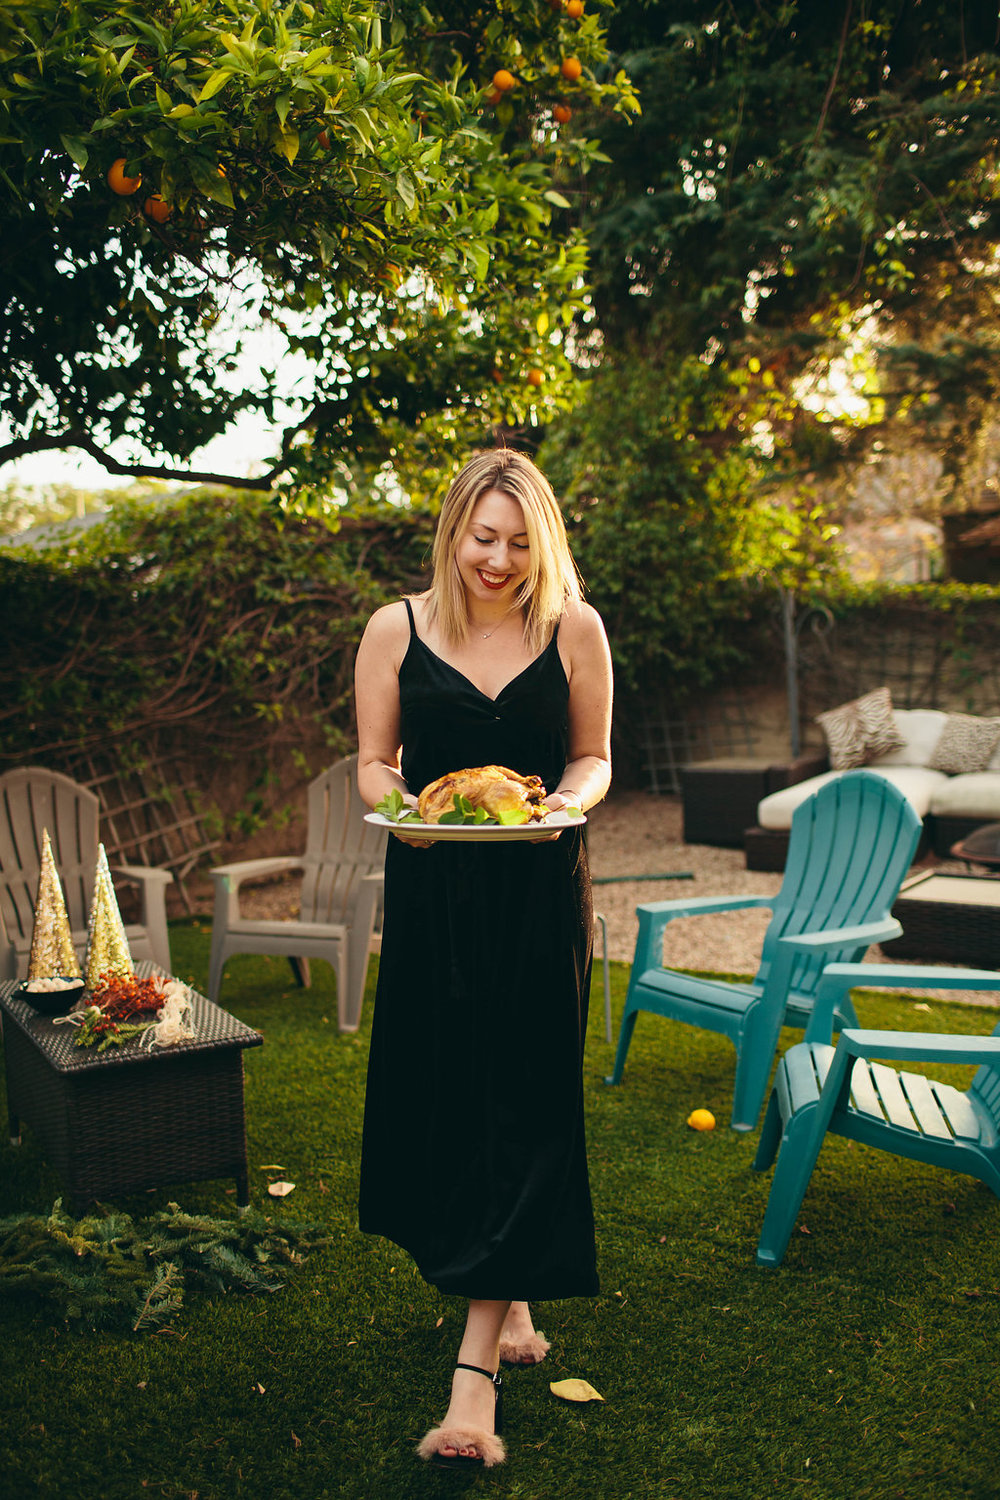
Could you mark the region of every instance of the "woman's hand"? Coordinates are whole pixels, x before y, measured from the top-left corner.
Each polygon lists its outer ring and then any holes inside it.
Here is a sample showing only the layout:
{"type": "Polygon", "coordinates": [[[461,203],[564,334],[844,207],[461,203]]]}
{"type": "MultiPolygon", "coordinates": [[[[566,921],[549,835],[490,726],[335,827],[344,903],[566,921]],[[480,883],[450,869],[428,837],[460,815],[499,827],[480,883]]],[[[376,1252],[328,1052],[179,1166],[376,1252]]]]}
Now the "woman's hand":
{"type": "Polygon", "coordinates": [[[562,792],[555,791],[545,796],[545,805],[551,813],[572,809],[582,814],[582,800],[576,792],[568,796],[562,792]]]}
{"type": "MultiPolygon", "coordinates": [[[[419,848],[430,848],[433,841],[419,838],[394,829],[394,836],[412,847],[419,848]]],[[[412,794],[408,792],[401,794],[403,803],[414,811],[418,811],[418,799],[412,794]]],[[[401,827],[406,828],[405,823],[401,827]]]]}

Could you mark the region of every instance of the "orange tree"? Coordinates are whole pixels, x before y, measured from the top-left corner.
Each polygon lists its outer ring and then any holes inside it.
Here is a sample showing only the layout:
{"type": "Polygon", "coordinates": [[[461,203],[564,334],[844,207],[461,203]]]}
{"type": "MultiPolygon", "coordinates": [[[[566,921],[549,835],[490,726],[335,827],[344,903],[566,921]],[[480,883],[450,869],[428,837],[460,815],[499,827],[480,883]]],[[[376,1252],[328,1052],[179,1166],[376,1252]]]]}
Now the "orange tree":
{"type": "Polygon", "coordinates": [[[194,473],[189,457],[243,415],[279,425],[273,462],[256,486],[325,487],[334,473],[391,462],[402,432],[420,431],[416,460],[431,463],[437,442],[558,409],[571,383],[563,333],[584,304],[585,249],[579,231],[554,240],[550,219],[599,153],[593,134],[559,127],[554,105],[586,100],[592,121],[636,107],[626,76],[610,70],[596,6],[583,18],[540,0],[505,0],[490,5],[367,0],[23,0],[0,9],[0,199],[5,227],[0,259],[0,398],[7,426],[0,462],[45,449],[83,448],[118,473],[223,479],[194,473]],[[265,329],[268,369],[249,364],[265,329]],[[580,75],[568,81],[561,66],[568,55],[580,61],[580,75]],[[283,390],[282,371],[295,368],[296,391],[283,390]],[[503,72],[513,82],[497,92],[492,79],[503,72]]]}

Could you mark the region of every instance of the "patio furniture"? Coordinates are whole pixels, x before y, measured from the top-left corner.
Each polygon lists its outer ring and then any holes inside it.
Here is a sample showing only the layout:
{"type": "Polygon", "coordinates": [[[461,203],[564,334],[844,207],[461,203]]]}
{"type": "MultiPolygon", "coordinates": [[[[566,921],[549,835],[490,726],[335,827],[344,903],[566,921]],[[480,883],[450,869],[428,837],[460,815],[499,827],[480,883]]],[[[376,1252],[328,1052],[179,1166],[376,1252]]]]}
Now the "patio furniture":
{"type": "Polygon", "coordinates": [[[776,791],[812,776],[824,768],[825,757],[813,755],[782,763],[760,758],[718,758],[688,763],[680,768],[683,820],[683,838],[685,842],[720,847],[743,847],[745,831],[756,823],[758,805],[763,798],[776,791]]]}
{"type": "Polygon", "coordinates": [[[1000,1024],[990,1037],[848,1029],[843,1030],[835,1048],[829,1042],[835,1015],[850,987],[905,987],[909,990],[925,989],[1000,990],[1000,973],[980,970],[836,963],[827,968],[817,993],[813,1028],[828,1035],[826,1041],[808,1039],[790,1048],[779,1062],[753,1167],[762,1172],[778,1157],[757,1249],[757,1262],[764,1267],[780,1265],[826,1134],[832,1133],[897,1155],[979,1178],[1000,1196],[1000,1024]],[[967,1091],[919,1074],[896,1070],[877,1060],[980,1065],[967,1091]]]}
{"type": "Polygon", "coordinates": [[[367,811],[356,786],[356,756],[336,764],[309,784],[306,852],[300,856],[280,856],[224,865],[211,869],[215,890],[208,990],[210,999],[217,1001],[225,962],[234,954],[287,955],[297,981],[306,988],[310,983],[309,958],[325,959],[336,969],[338,1022],[340,1031],[358,1030],[370,953],[378,950],[380,942],[376,924],[382,886],[386,833],[363,821],[367,811]],[[240,886],[251,880],[301,869],[303,873],[299,918],[281,920],[259,920],[240,916],[240,886]]]}
{"type": "Polygon", "coordinates": [[[963,874],[941,875],[927,870],[904,883],[893,906],[893,914],[902,924],[902,935],[882,945],[887,956],[927,959],[1000,968],[1000,879],[963,874]]]}
{"type": "Polygon", "coordinates": [[[950,852],[951,856],[971,864],[981,865],[987,868],[1000,870],[1000,823],[994,822],[979,827],[952,845],[950,852]]]}
{"type": "MultiPolygon", "coordinates": [[[[865,751],[865,765],[895,784],[909,799],[923,821],[925,840],[940,857],[948,857],[954,844],[1000,816],[1000,719],[948,713],[937,709],[906,709],[890,707],[886,692],[887,711],[898,742],[895,749],[885,749],[885,738],[865,751]]],[[[758,871],[782,870],[794,808],[827,780],[843,773],[844,761],[830,750],[833,767],[764,797],[758,805],[756,826],[748,828],[744,844],[747,868],[758,871]]],[[[833,719],[854,705],[847,704],[822,718],[833,719]]]]}
{"type": "MultiPolygon", "coordinates": [[[[86,945],[88,921],[95,883],[99,841],[99,802],[95,794],[63,774],[38,767],[16,769],[0,775],[0,979],[24,978],[31,946],[44,830],[48,830],[56,866],[62,881],[74,944],[82,960],[86,945]]],[[[115,866],[112,875],[138,889],[141,896],[140,922],[125,924],[132,960],[150,960],[169,973],[170,957],[164,890],[173,878],[169,871],[147,866],[115,866]]]]}
{"type": "MultiPolygon", "coordinates": [[[[70,1023],[57,1024],[12,994],[15,981],[0,983],[11,1145],[19,1145],[21,1120],[31,1127],[47,1160],[58,1174],[74,1212],[81,1212],[92,1203],[175,1183],[234,1177],[239,1207],[249,1204],[243,1085],[243,1049],[261,1045],[264,1038],[196,993],[192,993],[193,1039],[165,1047],[146,1049],[139,1037],[104,1052],[76,1046],[77,1029],[70,1023]]],[[[140,978],[163,973],[156,965],[143,961],[135,966],[140,978]]]]}
{"type": "MultiPolygon", "coordinates": [[[[827,962],[859,960],[869,946],[898,934],[901,925],[889,913],[919,837],[920,820],[904,797],[882,777],[858,770],[829,783],[796,810],[784,880],[777,896],[724,896],[666,901],[638,906],[639,930],[611,1084],[620,1083],[638,1012],[647,1011],[721,1033],[734,1042],[737,1058],[731,1126],[746,1131],[756,1126],[782,1025],[804,1027],[811,1016],[816,989],[827,962]],[[668,922],[677,918],[756,907],[773,909],[756,978],[747,983],[700,978],[663,966],[663,938],[668,922]]],[[[846,990],[836,1015],[839,1025],[858,1024],[846,990]]]]}

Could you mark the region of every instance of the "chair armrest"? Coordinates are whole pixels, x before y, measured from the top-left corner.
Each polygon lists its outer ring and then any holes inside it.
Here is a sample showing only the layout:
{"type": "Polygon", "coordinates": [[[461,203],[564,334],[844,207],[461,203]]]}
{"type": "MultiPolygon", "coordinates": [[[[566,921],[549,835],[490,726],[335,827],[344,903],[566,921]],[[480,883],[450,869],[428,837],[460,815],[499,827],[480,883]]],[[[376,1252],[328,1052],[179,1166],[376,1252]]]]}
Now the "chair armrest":
{"type": "Polygon", "coordinates": [[[905,987],[909,989],[923,989],[1000,990],[1000,972],[977,969],[894,964],[834,963],[825,968],[821,984],[853,988],[905,987]]]}
{"type": "MultiPolygon", "coordinates": [[[[818,931],[783,937],[779,941],[783,946],[807,951],[845,946],[868,946],[897,937],[903,932],[901,924],[893,917],[847,927],[818,931]]],[[[830,974],[835,970],[855,967],[847,964],[827,966],[825,973],[830,974]]]]}
{"type": "Polygon", "coordinates": [[[153,887],[157,885],[165,886],[173,882],[174,877],[171,871],[160,867],[118,865],[110,867],[112,874],[139,885],[153,887]]]}
{"type": "Polygon", "coordinates": [[[742,908],[759,907],[771,907],[775,898],[771,896],[719,896],[717,897],[679,898],[657,902],[641,904],[635,908],[637,913],[664,914],[666,922],[678,916],[696,915],[742,908]]]}
{"type": "Polygon", "coordinates": [[[247,880],[304,868],[306,864],[301,856],[275,856],[214,867],[209,871],[215,887],[213,914],[213,929],[217,924],[221,931],[240,920],[239,893],[241,885],[247,880]]]}
{"type": "Polygon", "coordinates": [[[633,965],[636,974],[651,968],[662,968],[662,946],[663,934],[669,921],[681,917],[705,915],[732,910],[751,908],[771,908],[774,897],[749,895],[690,898],[682,898],[642,904],[636,907],[639,926],[633,965]]]}
{"type": "Polygon", "coordinates": [[[900,1032],[844,1028],[838,1043],[838,1050],[851,1057],[866,1059],[880,1058],[897,1060],[930,1061],[959,1064],[1000,1063],[1000,1035],[981,1037],[956,1034],[900,1032]]]}
{"type": "Polygon", "coordinates": [[[229,890],[234,891],[246,880],[287,871],[304,868],[304,858],[300,856],[277,856],[213,867],[208,874],[218,883],[226,882],[229,890]]]}

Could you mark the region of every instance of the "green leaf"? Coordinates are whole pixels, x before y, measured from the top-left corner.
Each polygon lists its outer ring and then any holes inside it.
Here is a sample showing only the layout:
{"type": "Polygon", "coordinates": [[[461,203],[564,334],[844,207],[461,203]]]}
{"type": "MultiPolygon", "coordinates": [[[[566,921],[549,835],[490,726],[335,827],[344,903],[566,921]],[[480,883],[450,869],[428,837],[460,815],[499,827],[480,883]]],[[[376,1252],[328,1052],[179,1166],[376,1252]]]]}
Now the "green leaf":
{"type": "Polygon", "coordinates": [[[375,805],[374,811],[392,822],[421,822],[418,812],[405,803],[402,794],[395,788],[375,805]]]}
{"type": "Polygon", "coordinates": [[[85,138],[78,136],[72,136],[65,134],[61,134],[60,139],[64,147],[76,166],[82,170],[87,165],[89,158],[88,146],[85,138]]]}
{"type": "Polygon", "coordinates": [[[572,206],[568,200],[560,193],[554,189],[550,189],[545,191],[543,195],[545,200],[558,207],[568,209],[572,206]]]}
{"type": "Polygon", "coordinates": [[[396,191],[408,211],[412,212],[416,206],[417,198],[412,179],[407,172],[401,170],[397,174],[395,180],[396,191]]]}
{"type": "Polygon", "coordinates": [[[192,181],[200,193],[230,209],[235,208],[230,186],[226,178],[221,174],[217,165],[210,163],[199,157],[194,157],[188,164],[192,181]]]}
{"type": "Polygon", "coordinates": [[[282,131],[277,144],[278,148],[288,161],[289,165],[293,164],[299,152],[300,144],[300,136],[298,131],[292,130],[282,131]]]}
{"type": "Polygon", "coordinates": [[[216,70],[210,74],[197,97],[197,102],[200,103],[212,98],[233,78],[233,69],[223,67],[216,70]]]}

